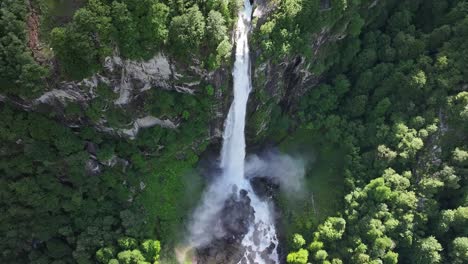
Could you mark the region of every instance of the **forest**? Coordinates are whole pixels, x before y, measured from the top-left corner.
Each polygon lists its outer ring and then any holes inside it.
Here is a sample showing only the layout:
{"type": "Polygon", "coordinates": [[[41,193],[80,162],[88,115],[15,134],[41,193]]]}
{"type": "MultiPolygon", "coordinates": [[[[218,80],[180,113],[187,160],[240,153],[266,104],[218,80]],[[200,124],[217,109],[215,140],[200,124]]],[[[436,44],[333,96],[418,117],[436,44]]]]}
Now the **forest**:
{"type": "MultiPolygon", "coordinates": [[[[77,263],[132,264],[155,263],[198,263],[178,260],[176,252],[186,235],[191,213],[197,205],[210,181],[206,171],[206,160],[219,151],[223,137],[219,134],[231,102],[236,23],[244,1],[221,0],[1,0],[0,10],[0,263],[77,263]],[[131,137],[123,132],[133,129],[143,117],[156,117],[158,125],[139,128],[131,137]],[[130,83],[132,89],[127,103],[117,103],[125,93],[123,83],[130,83]],[[108,61],[120,61],[111,67],[108,61]]],[[[278,215],[276,224],[280,240],[279,263],[362,264],[468,264],[468,67],[468,0],[254,0],[252,25],[249,36],[253,87],[247,108],[246,135],[247,151],[273,146],[283,153],[313,153],[314,159],[304,175],[305,198],[297,198],[273,186],[272,202],[278,215]],[[275,90],[264,80],[274,80],[275,90]]]]}

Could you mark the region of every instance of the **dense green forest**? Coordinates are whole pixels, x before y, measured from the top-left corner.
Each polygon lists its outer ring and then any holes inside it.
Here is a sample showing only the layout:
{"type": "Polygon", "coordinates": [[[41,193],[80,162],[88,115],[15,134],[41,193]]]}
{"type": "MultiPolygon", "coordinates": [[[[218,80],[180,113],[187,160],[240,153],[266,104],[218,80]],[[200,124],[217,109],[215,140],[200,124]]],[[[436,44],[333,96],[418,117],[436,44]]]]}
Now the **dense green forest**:
{"type": "MultiPolygon", "coordinates": [[[[206,153],[220,145],[208,130],[214,118],[213,106],[229,100],[229,87],[215,87],[214,82],[201,78],[194,95],[155,87],[146,91],[127,107],[114,104],[117,94],[106,84],[92,88],[94,96],[86,101],[54,105],[38,104],[35,99],[61,85],[101,73],[107,57],[117,55],[128,60],[148,60],[161,53],[187,68],[196,61],[203,72],[229,72],[232,67],[233,29],[242,1],[231,0],[2,0],[0,4],[0,221],[0,263],[175,263],[174,248],[183,238],[190,211],[195,207],[206,184],[202,171],[195,169],[206,153]],[[176,130],[158,126],[142,129],[134,139],[107,132],[98,126],[103,119],[110,128],[123,128],[145,114],[178,121],[176,130]]],[[[284,262],[296,264],[317,263],[425,263],[468,263],[468,28],[468,0],[272,0],[267,3],[274,7],[267,17],[255,20],[251,34],[251,46],[256,59],[252,67],[258,69],[265,63],[281,65],[298,58],[306,62],[310,75],[317,76],[318,83],[305,87],[303,94],[288,94],[288,99],[279,103],[271,99],[263,87],[254,87],[252,99],[261,106],[250,112],[247,129],[256,127],[268,115],[270,120],[262,134],[248,135],[250,145],[274,144],[283,151],[312,151],[318,157],[306,174],[307,195],[316,198],[299,200],[279,191],[273,196],[281,216],[279,224],[283,233],[284,262]]]]}
{"type": "MultiPolygon", "coordinates": [[[[307,220],[297,223],[297,234],[292,237],[291,246],[296,250],[287,256],[288,263],[422,263],[466,263],[468,250],[467,163],[467,72],[468,5],[467,1],[385,1],[379,4],[380,12],[362,10],[357,3],[348,1],[347,9],[353,10],[348,25],[349,33],[344,40],[328,50],[318,70],[326,70],[326,81],[310,90],[298,103],[296,112],[285,115],[289,128],[309,130],[307,136],[325,137],[327,143],[345,149],[344,177],[345,191],[342,209],[322,222],[307,226],[307,220]]],[[[310,29],[302,17],[308,17],[317,10],[306,5],[304,1],[293,21],[288,23],[288,9],[269,21],[277,26],[287,28],[292,24],[299,29],[298,38],[290,41],[290,47],[301,47],[310,29]]],[[[287,43],[279,35],[261,39],[261,45],[271,46],[274,52],[279,50],[277,45],[287,43]]]]}

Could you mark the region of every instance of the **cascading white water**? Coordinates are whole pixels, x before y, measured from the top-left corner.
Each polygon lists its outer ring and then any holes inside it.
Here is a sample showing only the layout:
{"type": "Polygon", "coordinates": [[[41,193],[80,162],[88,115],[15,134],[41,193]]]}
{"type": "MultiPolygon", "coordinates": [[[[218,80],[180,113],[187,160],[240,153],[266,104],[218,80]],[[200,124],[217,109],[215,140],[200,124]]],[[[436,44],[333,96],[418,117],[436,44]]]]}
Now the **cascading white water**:
{"type": "Polygon", "coordinates": [[[249,181],[244,177],[245,157],[245,123],[247,102],[251,88],[248,36],[250,28],[252,12],[252,7],[249,0],[244,0],[244,8],[239,14],[236,32],[236,46],[235,61],[233,73],[234,87],[234,99],[231,105],[225,124],[225,130],[223,136],[223,144],[221,154],[221,165],[222,173],[216,181],[210,185],[203,198],[203,202],[194,213],[194,221],[190,228],[192,245],[197,246],[208,244],[213,238],[221,237],[224,233],[221,227],[214,220],[222,208],[224,203],[229,196],[233,187],[246,190],[251,201],[251,205],[255,211],[255,219],[242,241],[245,252],[244,256],[239,263],[278,263],[278,258],[276,250],[278,244],[275,227],[270,204],[266,201],[262,201],[253,191],[249,181]]]}
{"type": "Polygon", "coordinates": [[[248,40],[248,34],[250,29],[252,13],[252,7],[249,0],[244,0],[244,8],[239,17],[237,25],[236,48],[234,69],[233,73],[234,85],[234,99],[227,117],[224,134],[221,164],[224,176],[228,178],[241,188],[247,190],[251,199],[251,204],[255,211],[255,220],[254,225],[250,227],[248,234],[244,237],[242,244],[246,249],[246,253],[244,259],[244,263],[248,263],[253,260],[256,263],[267,263],[261,254],[274,242],[274,248],[265,256],[271,260],[267,262],[277,262],[277,255],[276,250],[277,244],[276,232],[270,206],[266,201],[261,201],[253,191],[249,181],[244,177],[245,155],[245,123],[247,102],[251,88],[249,47],[248,40]]]}

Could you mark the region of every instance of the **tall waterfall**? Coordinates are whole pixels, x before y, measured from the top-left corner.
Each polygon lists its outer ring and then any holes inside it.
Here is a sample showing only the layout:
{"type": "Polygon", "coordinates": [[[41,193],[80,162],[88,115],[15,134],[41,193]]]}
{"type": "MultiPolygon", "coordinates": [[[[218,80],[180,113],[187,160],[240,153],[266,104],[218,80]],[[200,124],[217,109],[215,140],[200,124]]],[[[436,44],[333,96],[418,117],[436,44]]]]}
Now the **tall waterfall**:
{"type": "Polygon", "coordinates": [[[277,259],[276,251],[277,241],[274,222],[269,204],[265,201],[261,201],[253,191],[249,181],[244,178],[245,152],[245,123],[247,102],[251,88],[250,65],[248,34],[250,29],[252,13],[252,7],[249,0],[244,0],[244,10],[240,14],[237,25],[236,48],[234,69],[233,73],[234,87],[234,99],[227,117],[225,125],[224,137],[221,160],[221,166],[223,170],[223,177],[237,185],[238,187],[246,190],[251,200],[251,204],[255,211],[255,217],[254,224],[250,227],[249,232],[244,238],[242,242],[246,249],[245,261],[253,260],[257,263],[265,263],[266,261],[261,258],[261,253],[274,243],[274,249],[270,249],[270,259],[276,263],[277,259]]]}
{"type": "Polygon", "coordinates": [[[233,73],[234,89],[234,99],[232,103],[226,120],[221,155],[221,165],[222,173],[209,187],[204,196],[202,204],[198,207],[194,214],[194,221],[190,228],[192,245],[196,247],[205,245],[215,239],[225,235],[225,231],[216,221],[226,201],[231,195],[233,190],[245,190],[250,201],[250,205],[254,211],[254,218],[242,240],[243,255],[239,263],[278,263],[277,248],[278,243],[270,203],[262,200],[254,193],[249,181],[244,177],[245,157],[245,125],[247,101],[251,90],[250,65],[248,38],[251,23],[252,7],[249,0],[244,0],[244,8],[240,11],[236,31],[236,44],[235,61],[233,73]]]}

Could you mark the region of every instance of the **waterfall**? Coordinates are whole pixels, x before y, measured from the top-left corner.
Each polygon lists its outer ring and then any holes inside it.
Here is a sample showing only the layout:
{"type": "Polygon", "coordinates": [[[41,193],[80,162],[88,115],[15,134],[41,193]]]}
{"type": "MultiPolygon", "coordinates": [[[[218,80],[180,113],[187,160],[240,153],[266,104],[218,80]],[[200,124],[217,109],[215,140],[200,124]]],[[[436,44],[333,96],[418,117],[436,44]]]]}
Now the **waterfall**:
{"type": "Polygon", "coordinates": [[[268,201],[263,201],[254,193],[249,181],[244,177],[245,157],[245,125],[247,101],[251,90],[250,65],[248,38],[251,23],[252,11],[250,0],[244,0],[244,8],[239,13],[236,32],[236,43],[235,60],[233,73],[234,91],[234,98],[225,122],[225,128],[223,136],[223,142],[220,167],[222,171],[221,175],[208,187],[201,204],[194,213],[194,220],[190,228],[191,234],[191,244],[195,247],[206,245],[214,239],[222,237],[226,233],[216,220],[226,201],[231,195],[231,190],[245,190],[250,200],[250,205],[254,211],[254,218],[241,242],[243,249],[243,256],[239,263],[278,263],[277,248],[278,244],[271,207],[268,201]]]}
{"type": "Polygon", "coordinates": [[[246,249],[244,260],[250,262],[249,260],[254,260],[256,264],[267,262],[260,255],[264,251],[269,253],[270,262],[277,262],[276,250],[277,242],[274,221],[269,204],[265,201],[261,201],[253,191],[249,181],[244,178],[245,154],[245,123],[247,102],[251,88],[250,63],[248,39],[248,35],[250,28],[252,13],[252,7],[249,0],[244,0],[244,10],[240,14],[237,25],[236,48],[234,68],[233,72],[234,88],[234,99],[227,117],[225,127],[221,161],[221,166],[223,170],[223,176],[241,188],[246,190],[251,200],[251,205],[255,211],[255,217],[254,224],[250,226],[248,234],[243,239],[242,244],[246,249]]]}

